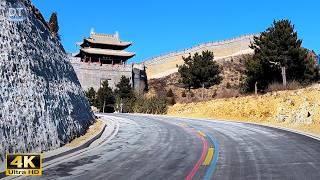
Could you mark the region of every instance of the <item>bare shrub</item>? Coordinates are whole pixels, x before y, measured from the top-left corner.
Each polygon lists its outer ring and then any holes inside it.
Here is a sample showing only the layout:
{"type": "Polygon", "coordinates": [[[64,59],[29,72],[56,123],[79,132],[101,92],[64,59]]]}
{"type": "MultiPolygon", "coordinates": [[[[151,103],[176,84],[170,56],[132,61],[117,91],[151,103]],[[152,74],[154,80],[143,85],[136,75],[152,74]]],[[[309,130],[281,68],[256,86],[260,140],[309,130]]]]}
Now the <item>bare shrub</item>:
{"type": "Polygon", "coordinates": [[[295,81],[291,81],[289,82],[288,82],[286,87],[284,87],[282,83],[276,82],[269,84],[268,89],[267,87],[267,92],[279,91],[288,90],[294,90],[302,88],[302,86],[299,82],[295,81]]]}
{"type": "Polygon", "coordinates": [[[227,89],[231,89],[231,84],[228,82],[227,81],[226,87],[227,89]]]}
{"type": "Polygon", "coordinates": [[[183,98],[187,96],[185,91],[182,91],[181,97],[183,97],[183,98]]]}
{"type": "Polygon", "coordinates": [[[167,91],[166,96],[167,97],[174,97],[174,94],[171,88],[167,91]]]}
{"type": "Polygon", "coordinates": [[[235,97],[239,97],[240,95],[239,91],[235,89],[225,89],[217,93],[216,99],[217,98],[228,98],[235,97]]]}
{"type": "Polygon", "coordinates": [[[133,106],[133,111],[137,113],[156,114],[165,114],[167,111],[168,106],[167,105],[167,99],[163,97],[153,97],[149,98],[143,97],[137,97],[137,98],[133,106]]]}

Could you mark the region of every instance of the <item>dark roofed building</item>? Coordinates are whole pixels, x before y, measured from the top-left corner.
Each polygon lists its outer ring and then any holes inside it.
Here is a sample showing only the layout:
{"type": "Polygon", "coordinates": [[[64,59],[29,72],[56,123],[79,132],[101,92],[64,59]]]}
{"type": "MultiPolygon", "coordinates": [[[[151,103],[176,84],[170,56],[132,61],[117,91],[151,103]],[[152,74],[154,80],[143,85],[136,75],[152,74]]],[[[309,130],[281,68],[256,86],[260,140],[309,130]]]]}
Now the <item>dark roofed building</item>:
{"type": "Polygon", "coordinates": [[[73,66],[77,74],[79,80],[84,90],[86,90],[92,86],[96,91],[100,88],[103,81],[107,80],[111,88],[114,89],[116,85],[120,80],[121,76],[125,76],[131,80],[131,84],[134,88],[137,93],[142,93],[147,87],[146,83],[145,68],[143,64],[129,64],[126,62],[136,54],[124,50],[133,44],[131,42],[121,41],[118,32],[112,35],[108,34],[100,34],[91,32],[89,37],[82,40],[84,41],[80,43],[80,52],[75,55],[74,57],[70,57],[73,66]]]}
{"type": "Polygon", "coordinates": [[[76,57],[80,57],[82,62],[95,63],[99,63],[100,65],[105,64],[119,64],[121,65],[126,63],[128,59],[132,58],[135,54],[135,53],[125,51],[125,49],[129,47],[132,43],[130,42],[125,42],[120,40],[118,32],[113,35],[105,34],[99,34],[92,32],[89,38],[85,38],[81,44],[80,47],[80,53],[76,55],[76,57]]]}

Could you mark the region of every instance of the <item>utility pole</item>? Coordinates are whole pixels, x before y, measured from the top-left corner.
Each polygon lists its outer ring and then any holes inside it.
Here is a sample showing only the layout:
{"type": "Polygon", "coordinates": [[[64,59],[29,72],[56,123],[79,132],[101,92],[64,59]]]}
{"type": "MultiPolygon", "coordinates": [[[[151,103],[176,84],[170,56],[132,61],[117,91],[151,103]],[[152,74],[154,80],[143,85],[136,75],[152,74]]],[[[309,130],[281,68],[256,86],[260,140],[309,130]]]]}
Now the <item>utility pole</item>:
{"type": "Polygon", "coordinates": [[[105,113],[105,105],[106,101],[104,99],[103,109],[103,113],[105,113]]]}
{"type": "Polygon", "coordinates": [[[202,101],[204,98],[204,83],[202,83],[202,101]]]}
{"type": "Polygon", "coordinates": [[[255,83],[255,95],[257,95],[257,90],[258,92],[257,85],[257,80],[255,83]]]}
{"type": "Polygon", "coordinates": [[[282,72],[280,73],[282,74],[283,86],[286,87],[287,86],[286,73],[286,67],[284,66],[282,66],[281,69],[282,72]]]}

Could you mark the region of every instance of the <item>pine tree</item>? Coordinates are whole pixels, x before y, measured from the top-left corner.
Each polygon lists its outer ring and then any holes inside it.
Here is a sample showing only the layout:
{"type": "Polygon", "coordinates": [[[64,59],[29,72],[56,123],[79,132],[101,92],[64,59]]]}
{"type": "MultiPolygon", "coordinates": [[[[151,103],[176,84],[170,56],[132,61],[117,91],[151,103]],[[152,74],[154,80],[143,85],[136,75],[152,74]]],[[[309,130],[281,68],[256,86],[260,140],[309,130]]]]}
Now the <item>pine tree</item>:
{"type": "Polygon", "coordinates": [[[99,112],[113,112],[113,108],[115,99],[113,95],[112,89],[109,87],[108,82],[107,80],[106,80],[102,82],[102,87],[97,91],[96,104],[97,108],[101,111],[99,112]]]}
{"type": "Polygon", "coordinates": [[[51,34],[55,37],[56,37],[60,40],[59,30],[58,19],[56,11],[55,13],[54,11],[51,15],[49,22],[49,26],[51,34]]]}
{"type": "Polygon", "coordinates": [[[302,40],[298,39],[298,35],[290,21],[288,20],[282,20],[278,21],[274,21],[272,26],[260,34],[260,36],[255,37],[250,47],[254,50],[253,58],[246,61],[246,73],[247,77],[246,82],[248,89],[253,89],[254,84],[258,84],[259,89],[265,89],[269,83],[282,81],[285,87],[287,80],[291,81],[296,80],[302,83],[313,81],[316,78],[315,67],[312,62],[307,56],[307,51],[301,47],[302,40]]]}
{"type": "Polygon", "coordinates": [[[262,60],[250,55],[246,55],[242,57],[243,62],[244,60],[245,69],[245,73],[246,77],[244,82],[243,83],[242,87],[244,92],[250,92],[254,90],[257,92],[259,90],[266,89],[269,83],[273,81],[273,77],[275,72],[272,72],[273,68],[270,68],[269,64],[262,60]]]}
{"type": "Polygon", "coordinates": [[[174,94],[171,88],[167,91],[166,96],[167,97],[174,97],[174,94]]]}
{"type": "Polygon", "coordinates": [[[125,77],[126,76],[122,76],[119,83],[116,86],[115,92],[116,98],[116,106],[118,111],[123,112],[127,112],[125,113],[132,112],[133,110],[133,104],[135,100],[134,96],[134,92],[130,82],[130,79],[125,77]]]}
{"type": "Polygon", "coordinates": [[[196,88],[205,87],[209,87],[213,85],[221,83],[222,77],[220,76],[221,70],[218,64],[217,65],[215,61],[213,61],[214,57],[213,52],[207,51],[203,51],[201,55],[200,56],[197,52],[192,57],[190,54],[187,58],[183,57],[184,63],[182,66],[178,66],[178,71],[180,74],[181,78],[180,82],[186,85],[189,89],[189,91],[191,87],[196,88]]]}
{"type": "Polygon", "coordinates": [[[132,98],[134,95],[133,89],[131,85],[130,79],[124,76],[122,76],[119,83],[116,86],[115,92],[116,96],[117,96],[122,99],[128,98],[132,98]]]}
{"type": "Polygon", "coordinates": [[[95,105],[96,97],[96,92],[92,86],[91,88],[87,89],[89,90],[85,92],[86,96],[87,97],[89,102],[91,106],[94,106],[95,105]]]}

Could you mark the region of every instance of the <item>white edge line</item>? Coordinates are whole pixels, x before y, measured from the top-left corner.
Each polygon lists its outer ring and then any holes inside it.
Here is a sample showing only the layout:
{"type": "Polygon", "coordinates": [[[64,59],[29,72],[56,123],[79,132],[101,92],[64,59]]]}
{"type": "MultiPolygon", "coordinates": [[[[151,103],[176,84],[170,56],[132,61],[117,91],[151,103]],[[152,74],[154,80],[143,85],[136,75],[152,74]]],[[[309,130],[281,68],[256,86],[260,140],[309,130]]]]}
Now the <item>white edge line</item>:
{"type": "Polygon", "coordinates": [[[309,137],[316,140],[320,141],[320,137],[316,135],[309,133],[308,133],[301,131],[288,128],[276,126],[274,126],[262,124],[251,122],[245,122],[233,120],[221,119],[200,118],[196,118],[192,117],[188,118],[189,117],[182,117],[166,115],[158,115],[146,114],[142,114],[134,113],[134,115],[138,115],[149,116],[147,115],[156,116],[174,118],[179,118],[189,120],[203,121],[210,122],[231,123],[235,123],[257,125],[263,127],[267,127],[271,128],[278,129],[294,133],[309,137]]]}

